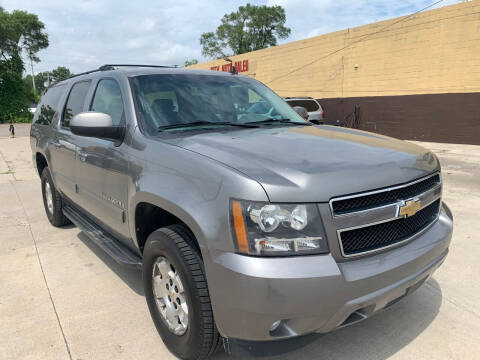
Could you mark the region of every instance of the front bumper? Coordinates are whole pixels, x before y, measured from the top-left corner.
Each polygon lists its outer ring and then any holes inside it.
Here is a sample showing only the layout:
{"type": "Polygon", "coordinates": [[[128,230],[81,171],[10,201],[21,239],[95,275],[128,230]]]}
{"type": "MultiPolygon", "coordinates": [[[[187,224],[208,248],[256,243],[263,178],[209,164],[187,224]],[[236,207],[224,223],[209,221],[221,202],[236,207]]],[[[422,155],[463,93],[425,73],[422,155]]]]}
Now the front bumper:
{"type": "Polygon", "coordinates": [[[341,263],[337,263],[331,254],[311,256],[276,258],[258,258],[229,253],[215,253],[207,263],[207,274],[215,320],[220,332],[224,337],[252,341],[269,341],[289,338],[311,333],[324,333],[364,319],[385,308],[416,289],[438,268],[447,255],[452,233],[452,219],[442,210],[438,221],[420,236],[403,246],[379,254],[341,263]],[[280,325],[271,332],[272,324],[280,320],[280,325]]]}

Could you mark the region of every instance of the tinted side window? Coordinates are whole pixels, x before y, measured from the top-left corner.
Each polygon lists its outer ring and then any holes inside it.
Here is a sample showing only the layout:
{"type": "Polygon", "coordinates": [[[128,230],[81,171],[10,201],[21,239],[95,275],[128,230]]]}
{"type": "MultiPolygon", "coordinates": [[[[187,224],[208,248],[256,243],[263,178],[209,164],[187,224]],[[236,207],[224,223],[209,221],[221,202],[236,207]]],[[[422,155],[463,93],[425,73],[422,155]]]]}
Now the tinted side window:
{"type": "Polygon", "coordinates": [[[315,101],[311,100],[287,100],[288,104],[293,107],[295,106],[299,106],[303,107],[309,112],[311,112],[319,110],[319,106],[318,105],[315,101]]]}
{"type": "Polygon", "coordinates": [[[120,88],[118,84],[115,80],[111,79],[103,79],[98,83],[90,110],[105,113],[111,116],[114,125],[119,125],[123,117],[124,113],[123,101],[120,88]]]}
{"type": "Polygon", "coordinates": [[[230,90],[234,99],[234,104],[240,119],[245,113],[262,114],[268,115],[273,106],[267,100],[252,89],[248,89],[242,86],[235,85],[230,87],[230,90]]]}
{"type": "Polygon", "coordinates": [[[62,121],[62,127],[69,127],[70,121],[74,116],[83,111],[83,107],[87,93],[89,89],[90,85],[90,81],[83,81],[75,84],[72,88],[68,97],[66,105],[63,112],[62,121]]]}
{"type": "Polygon", "coordinates": [[[57,108],[62,94],[65,89],[65,85],[63,84],[48,89],[46,93],[42,97],[40,103],[38,104],[34,120],[35,123],[43,125],[50,125],[56,113],[57,108]]]}

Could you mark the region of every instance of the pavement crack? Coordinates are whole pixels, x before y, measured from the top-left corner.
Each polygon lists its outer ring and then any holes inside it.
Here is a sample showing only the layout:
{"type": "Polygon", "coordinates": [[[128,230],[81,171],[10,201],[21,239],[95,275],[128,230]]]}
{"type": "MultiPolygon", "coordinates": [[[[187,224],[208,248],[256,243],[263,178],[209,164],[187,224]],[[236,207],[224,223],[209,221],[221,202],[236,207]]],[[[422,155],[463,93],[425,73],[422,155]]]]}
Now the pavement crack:
{"type": "MultiPolygon", "coordinates": [[[[42,262],[39,253],[36,240],[33,234],[30,223],[27,221],[27,225],[29,232],[34,244],[36,254],[42,274],[44,281],[45,285],[47,289],[52,306],[61,332],[68,355],[70,360],[73,360],[69,344],[66,338],[56,307],[55,303],[53,299],[51,291],[48,284],[42,262]]],[[[26,211],[23,203],[16,188],[15,184],[10,181],[10,183],[14,190],[17,198],[20,204],[25,215],[26,219],[28,219],[28,215],[26,211]]]]}
{"type": "Polygon", "coordinates": [[[4,162],[7,167],[7,171],[0,173],[1,174],[6,175],[4,174],[9,174],[13,177],[16,182],[17,180],[15,176],[15,172],[13,168],[12,168],[10,164],[6,159],[3,153],[0,150],[0,156],[4,162]]]}

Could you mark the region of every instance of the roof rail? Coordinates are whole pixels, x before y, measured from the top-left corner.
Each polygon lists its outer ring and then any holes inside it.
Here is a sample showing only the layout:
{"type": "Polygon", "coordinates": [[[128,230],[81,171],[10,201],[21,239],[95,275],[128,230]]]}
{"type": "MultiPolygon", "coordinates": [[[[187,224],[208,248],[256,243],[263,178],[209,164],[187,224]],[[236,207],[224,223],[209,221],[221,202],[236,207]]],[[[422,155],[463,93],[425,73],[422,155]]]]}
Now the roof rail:
{"type": "Polygon", "coordinates": [[[117,67],[144,67],[163,68],[174,68],[178,66],[157,65],[134,64],[106,64],[101,66],[100,66],[98,70],[102,71],[113,70],[117,67]]]}
{"type": "Polygon", "coordinates": [[[286,97],[283,99],[313,99],[312,97],[304,96],[300,96],[296,97],[286,97]]]}
{"type": "Polygon", "coordinates": [[[88,74],[99,71],[99,69],[95,69],[93,70],[92,70],[76,74],[72,75],[69,77],[65,79],[61,80],[62,81],[72,78],[79,76],[88,74]]]}
{"type": "Polygon", "coordinates": [[[89,74],[94,72],[101,71],[115,70],[115,68],[120,67],[143,67],[164,68],[176,68],[177,66],[154,65],[137,64],[106,64],[101,66],[97,69],[92,70],[76,74],[73,75],[63,80],[65,80],[79,76],[89,74]]]}

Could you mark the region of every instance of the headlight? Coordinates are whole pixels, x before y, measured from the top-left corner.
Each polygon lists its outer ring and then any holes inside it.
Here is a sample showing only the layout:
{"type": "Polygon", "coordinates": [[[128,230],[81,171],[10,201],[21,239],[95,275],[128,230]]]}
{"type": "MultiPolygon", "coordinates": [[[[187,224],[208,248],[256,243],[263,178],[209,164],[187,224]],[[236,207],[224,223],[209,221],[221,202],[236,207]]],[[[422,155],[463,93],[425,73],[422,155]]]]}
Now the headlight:
{"type": "Polygon", "coordinates": [[[277,204],[231,200],[231,219],[237,252],[260,256],[275,256],[328,253],[328,247],[321,219],[316,204],[277,204]]]}

